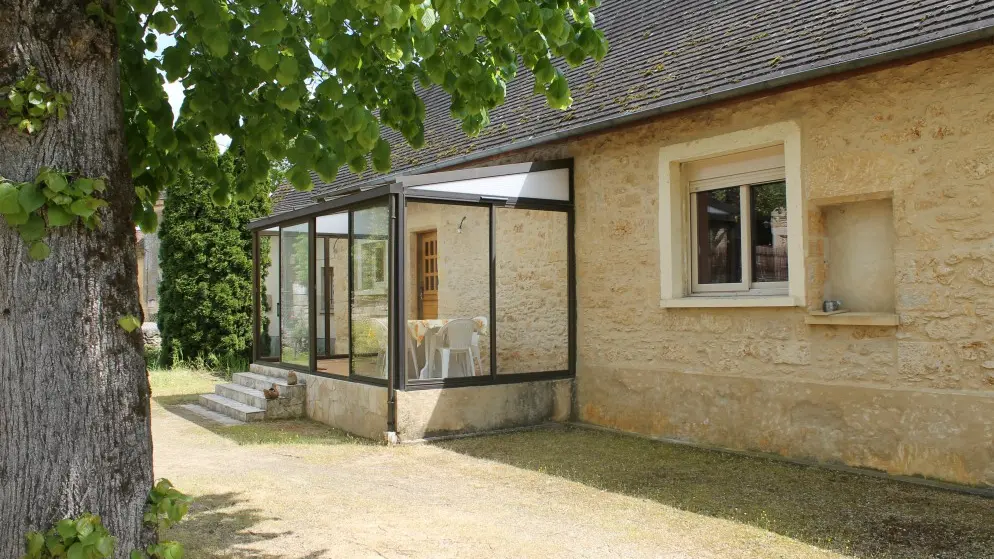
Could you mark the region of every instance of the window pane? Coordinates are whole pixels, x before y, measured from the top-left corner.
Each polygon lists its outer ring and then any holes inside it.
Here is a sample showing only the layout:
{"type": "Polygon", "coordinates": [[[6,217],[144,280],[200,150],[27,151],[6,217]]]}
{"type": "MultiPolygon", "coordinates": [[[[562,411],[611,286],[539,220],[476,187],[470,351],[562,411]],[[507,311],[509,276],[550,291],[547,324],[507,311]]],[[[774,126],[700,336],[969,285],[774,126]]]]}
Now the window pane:
{"type": "Polygon", "coordinates": [[[279,358],[279,320],[278,309],[280,302],[279,278],[280,274],[279,237],[277,232],[272,233],[260,233],[259,238],[259,296],[260,324],[258,356],[263,359],[279,358]]]}
{"type": "Polygon", "coordinates": [[[348,211],[316,217],[316,259],[317,272],[316,277],[317,325],[317,370],[326,373],[345,376],[349,374],[348,348],[349,344],[348,301],[348,211]]]}
{"type": "Polygon", "coordinates": [[[741,208],[739,187],[735,187],[695,193],[697,210],[696,220],[697,226],[697,284],[714,284],[737,283],[742,282],[741,233],[741,208]]]}
{"type": "Polygon", "coordinates": [[[568,214],[560,212],[498,208],[496,228],[496,294],[497,374],[503,374],[568,370],[568,214]]]}
{"type": "Polygon", "coordinates": [[[281,270],[282,274],[281,289],[281,362],[306,366],[310,363],[309,309],[308,283],[309,267],[308,242],[309,222],[281,228],[281,270]]]}
{"type": "Polygon", "coordinates": [[[390,224],[388,206],[384,204],[353,212],[352,274],[353,278],[352,309],[352,374],[368,377],[387,379],[388,366],[388,245],[390,224]]]}
{"type": "Polygon", "coordinates": [[[786,185],[784,181],[751,186],[752,251],[753,269],[753,281],[757,283],[764,282],[788,282],[787,235],[786,185]]]}
{"type": "Polygon", "coordinates": [[[490,319],[489,256],[489,208],[457,205],[409,202],[406,215],[408,251],[405,273],[407,346],[405,352],[407,378],[413,381],[420,379],[483,376],[490,375],[490,319]]]}

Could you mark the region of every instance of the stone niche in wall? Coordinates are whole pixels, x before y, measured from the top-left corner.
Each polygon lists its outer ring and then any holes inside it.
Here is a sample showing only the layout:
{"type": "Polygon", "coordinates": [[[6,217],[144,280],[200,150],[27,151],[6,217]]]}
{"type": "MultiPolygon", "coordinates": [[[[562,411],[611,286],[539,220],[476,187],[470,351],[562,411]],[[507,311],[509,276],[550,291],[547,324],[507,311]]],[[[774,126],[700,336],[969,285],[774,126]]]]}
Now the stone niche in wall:
{"type": "Polygon", "coordinates": [[[895,237],[892,202],[890,198],[882,199],[858,201],[823,206],[825,275],[824,298],[830,300],[841,300],[843,309],[856,312],[879,313],[895,313],[895,260],[894,255],[895,237]]]}

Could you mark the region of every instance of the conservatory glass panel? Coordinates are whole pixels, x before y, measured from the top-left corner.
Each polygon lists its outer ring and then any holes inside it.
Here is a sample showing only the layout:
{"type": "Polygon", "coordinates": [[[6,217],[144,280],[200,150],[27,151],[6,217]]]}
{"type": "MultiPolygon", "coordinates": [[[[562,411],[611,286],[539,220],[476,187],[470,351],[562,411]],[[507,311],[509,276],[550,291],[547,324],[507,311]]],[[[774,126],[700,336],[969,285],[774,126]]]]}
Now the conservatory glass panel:
{"type": "Polygon", "coordinates": [[[308,245],[310,223],[307,222],[295,225],[281,227],[281,271],[282,275],[280,304],[281,330],[281,362],[304,366],[310,366],[309,304],[308,283],[310,264],[308,245]]]}
{"type": "Polygon", "coordinates": [[[390,223],[388,207],[385,203],[353,212],[352,222],[351,311],[352,374],[372,378],[386,379],[388,368],[389,261],[389,233],[390,223]]]}
{"type": "Polygon", "coordinates": [[[349,374],[349,360],[348,251],[348,212],[316,217],[316,282],[317,324],[317,372],[346,376],[349,374]]]}
{"type": "Polygon", "coordinates": [[[407,247],[404,278],[407,309],[404,323],[406,340],[405,355],[407,379],[411,381],[490,375],[490,325],[490,207],[413,202],[408,202],[406,215],[407,247]]]}
{"type": "Polygon", "coordinates": [[[258,355],[259,359],[279,359],[279,318],[280,294],[279,280],[280,276],[280,240],[278,228],[259,232],[259,289],[258,293],[260,318],[258,338],[259,342],[258,355]]]}
{"type": "Polygon", "coordinates": [[[569,319],[568,304],[568,216],[566,212],[496,208],[496,298],[497,374],[563,371],[568,369],[569,319]]]}

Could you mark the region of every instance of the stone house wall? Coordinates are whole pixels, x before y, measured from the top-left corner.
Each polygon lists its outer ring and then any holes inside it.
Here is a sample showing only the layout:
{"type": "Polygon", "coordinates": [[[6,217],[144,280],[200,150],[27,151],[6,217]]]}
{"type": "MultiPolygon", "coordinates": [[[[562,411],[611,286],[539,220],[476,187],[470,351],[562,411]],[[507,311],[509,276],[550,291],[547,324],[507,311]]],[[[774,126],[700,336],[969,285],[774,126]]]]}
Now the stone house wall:
{"type": "Polygon", "coordinates": [[[574,414],[578,420],[647,435],[941,479],[968,484],[994,484],[994,223],[994,53],[994,46],[979,46],[669,115],[633,125],[491,159],[487,164],[572,157],[575,165],[578,314],[578,362],[574,414]],[[786,121],[796,122],[801,131],[801,179],[806,211],[804,216],[806,293],[809,309],[820,305],[829,271],[824,251],[831,208],[822,203],[889,199],[893,232],[893,308],[902,323],[897,327],[805,325],[806,308],[660,308],[659,151],[666,146],[786,121]]]}

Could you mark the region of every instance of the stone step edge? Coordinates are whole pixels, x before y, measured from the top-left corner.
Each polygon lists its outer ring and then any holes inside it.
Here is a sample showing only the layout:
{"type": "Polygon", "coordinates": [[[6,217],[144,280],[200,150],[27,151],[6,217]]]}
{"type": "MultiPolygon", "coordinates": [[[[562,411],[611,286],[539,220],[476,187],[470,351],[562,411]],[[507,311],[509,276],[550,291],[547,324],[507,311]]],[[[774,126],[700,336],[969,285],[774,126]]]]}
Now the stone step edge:
{"type": "Polygon", "coordinates": [[[234,414],[240,414],[242,417],[235,415],[230,415],[209,406],[204,406],[213,411],[244,421],[249,419],[249,417],[254,417],[260,420],[265,418],[265,410],[239,402],[215,393],[200,394],[200,400],[205,400],[219,406],[224,410],[229,410],[234,414]]]}
{"type": "Polygon", "coordinates": [[[282,392],[284,387],[291,388],[299,386],[302,390],[307,386],[302,382],[292,385],[287,384],[287,379],[283,378],[269,376],[257,373],[249,372],[240,372],[232,374],[232,380],[235,384],[239,384],[242,386],[249,386],[238,382],[239,379],[248,378],[255,380],[261,381],[269,385],[276,384],[282,392]]]}

